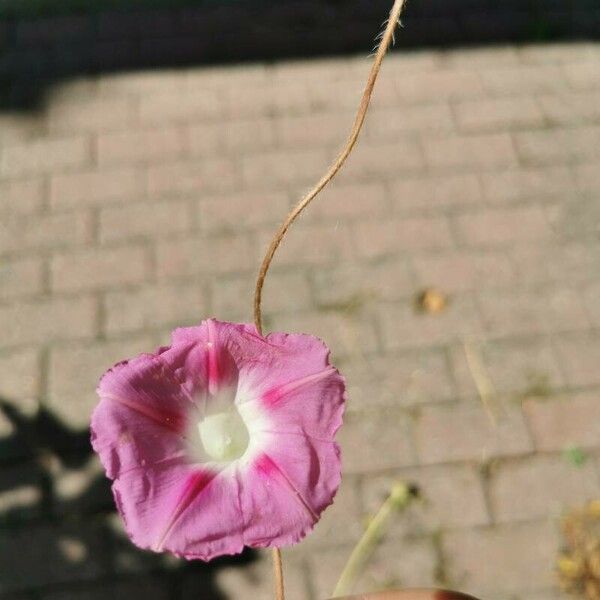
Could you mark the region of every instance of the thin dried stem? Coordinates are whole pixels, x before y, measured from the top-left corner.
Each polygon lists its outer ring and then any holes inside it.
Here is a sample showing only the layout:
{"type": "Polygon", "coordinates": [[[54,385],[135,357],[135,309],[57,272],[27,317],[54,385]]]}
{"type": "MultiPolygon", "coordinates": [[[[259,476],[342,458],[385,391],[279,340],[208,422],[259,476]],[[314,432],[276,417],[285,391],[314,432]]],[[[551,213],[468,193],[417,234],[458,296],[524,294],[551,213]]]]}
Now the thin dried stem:
{"type": "Polygon", "coordinates": [[[273,548],[272,554],[273,562],[273,567],[275,586],[275,596],[276,600],[285,600],[283,569],[282,563],[281,552],[279,548],[273,548]]]}
{"type": "Polygon", "coordinates": [[[395,29],[399,22],[401,12],[407,0],[395,0],[380,43],[378,47],[368,79],[351,132],[347,141],[337,158],[317,184],[304,196],[288,215],[273,238],[269,246],[260,268],[256,283],[254,299],[254,321],[258,332],[262,334],[262,312],[261,307],[263,286],[273,258],[277,250],[291,225],[304,210],[333,178],[341,168],[354,148],[365,120],[376,81],[380,71],[383,59],[393,41],[395,29]]]}

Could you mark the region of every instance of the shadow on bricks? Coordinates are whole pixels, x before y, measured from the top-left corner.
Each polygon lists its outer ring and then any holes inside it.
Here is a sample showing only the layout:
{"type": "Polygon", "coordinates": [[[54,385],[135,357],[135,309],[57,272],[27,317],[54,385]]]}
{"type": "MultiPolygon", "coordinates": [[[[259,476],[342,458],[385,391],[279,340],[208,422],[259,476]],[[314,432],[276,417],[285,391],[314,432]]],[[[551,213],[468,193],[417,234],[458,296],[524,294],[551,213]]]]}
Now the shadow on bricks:
{"type": "Polygon", "coordinates": [[[257,553],[248,550],[238,557],[229,557],[206,563],[199,561],[188,562],[139,550],[133,546],[122,531],[120,520],[116,514],[108,480],[101,471],[91,447],[88,430],[73,431],[43,407],[33,416],[22,414],[8,399],[0,398],[0,415],[11,427],[9,435],[0,439],[0,598],[10,597],[14,593],[42,593],[44,598],[73,598],[84,592],[87,598],[106,598],[144,597],[149,600],[168,600],[186,598],[227,599],[215,581],[219,569],[241,567],[255,561],[257,553]]]}

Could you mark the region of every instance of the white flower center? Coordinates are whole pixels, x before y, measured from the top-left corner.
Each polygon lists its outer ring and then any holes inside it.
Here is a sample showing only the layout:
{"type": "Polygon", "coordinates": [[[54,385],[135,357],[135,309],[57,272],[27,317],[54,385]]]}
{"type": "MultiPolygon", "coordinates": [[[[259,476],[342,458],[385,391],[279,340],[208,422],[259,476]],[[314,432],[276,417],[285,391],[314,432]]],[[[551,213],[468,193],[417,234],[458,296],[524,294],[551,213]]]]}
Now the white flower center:
{"type": "Polygon", "coordinates": [[[231,461],[241,457],[245,452],[249,444],[249,434],[248,429],[238,411],[235,408],[226,412],[221,412],[209,415],[197,424],[201,442],[207,455],[217,461],[231,461]]]}

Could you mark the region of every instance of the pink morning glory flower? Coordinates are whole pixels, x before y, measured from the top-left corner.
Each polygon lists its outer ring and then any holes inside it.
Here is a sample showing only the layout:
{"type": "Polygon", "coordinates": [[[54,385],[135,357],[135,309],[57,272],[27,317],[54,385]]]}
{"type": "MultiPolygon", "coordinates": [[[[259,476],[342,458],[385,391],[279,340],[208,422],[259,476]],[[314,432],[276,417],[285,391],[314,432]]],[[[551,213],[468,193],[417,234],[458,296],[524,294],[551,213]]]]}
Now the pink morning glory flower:
{"type": "Polygon", "coordinates": [[[136,545],[156,551],[169,551],[184,558],[210,560],[218,555],[241,553],[243,547],[285,546],[297,542],[313,528],[323,510],[332,502],[340,482],[340,453],[334,437],[342,422],[345,388],[343,378],[329,362],[329,350],[319,339],[308,335],[272,333],[263,338],[252,325],[221,322],[210,319],[195,327],[174,330],[171,345],[116,365],[102,377],[97,391],[101,399],[92,416],[92,443],[112,481],[113,495],[129,536],[136,545]]]}

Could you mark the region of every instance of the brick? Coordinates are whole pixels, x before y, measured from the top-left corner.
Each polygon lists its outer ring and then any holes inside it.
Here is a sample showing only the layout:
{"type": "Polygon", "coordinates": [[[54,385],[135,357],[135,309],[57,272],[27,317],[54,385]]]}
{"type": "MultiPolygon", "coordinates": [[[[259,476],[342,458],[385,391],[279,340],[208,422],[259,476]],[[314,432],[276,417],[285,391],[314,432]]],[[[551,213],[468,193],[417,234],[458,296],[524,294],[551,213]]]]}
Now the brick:
{"type": "MultiPolygon", "coordinates": [[[[359,575],[351,593],[362,593],[380,591],[394,587],[424,587],[433,583],[436,562],[434,549],[430,540],[424,539],[406,540],[399,541],[391,540],[382,543],[359,575]],[[404,555],[403,560],[398,560],[399,553],[404,555]]],[[[312,582],[317,598],[327,598],[331,593],[353,549],[351,545],[314,553],[310,558],[312,582]]]]}
{"type": "Polygon", "coordinates": [[[572,387],[578,387],[594,385],[600,383],[600,373],[598,367],[600,356],[600,340],[593,335],[588,334],[585,334],[575,337],[560,336],[556,338],[554,343],[568,382],[572,387]]]}
{"type": "Polygon", "coordinates": [[[348,409],[366,409],[371,406],[383,405],[411,407],[436,402],[446,402],[454,398],[456,392],[454,382],[448,368],[447,358],[444,353],[438,350],[419,350],[394,353],[360,359],[360,365],[352,363],[348,368],[351,402],[348,409]]]}
{"type": "MultiPolygon", "coordinates": [[[[37,353],[35,349],[26,349],[7,353],[0,354],[0,397],[9,400],[31,397],[37,397],[40,393],[40,383],[41,375],[39,362],[37,353]]],[[[27,402],[23,402],[24,408],[27,402]]]]}
{"type": "Polygon", "coordinates": [[[461,581],[461,587],[478,596],[486,598],[490,597],[501,598],[512,597],[516,594],[525,594],[529,599],[529,592],[553,586],[555,581],[554,567],[558,548],[558,542],[554,524],[545,521],[482,529],[469,529],[445,534],[443,540],[443,551],[448,561],[448,577],[453,581],[461,581]]]}
{"type": "Polygon", "coordinates": [[[41,181],[30,179],[20,181],[18,180],[0,182],[0,215],[30,215],[39,211],[43,204],[44,200],[44,188],[41,181]]]}
{"type": "Polygon", "coordinates": [[[95,333],[95,303],[84,297],[74,299],[56,299],[37,302],[22,302],[18,304],[0,307],[0,321],[4,324],[2,337],[0,344],[5,347],[30,344],[40,344],[58,340],[86,339],[92,337],[95,333]]]}
{"type": "Polygon", "coordinates": [[[109,202],[122,202],[142,197],[144,190],[144,182],[142,173],[133,167],[122,168],[118,167],[99,171],[81,171],[74,173],[53,175],[50,180],[50,202],[52,209],[60,210],[89,206],[104,205],[109,202]]]}
{"type": "Polygon", "coordinates": [[[249,85],[244,89],[244,93],[240,94],[238,89],[232,88],[224,90],[224,102],[225,114],[235,119],[255,117],[302,114],[309,112],[312,108],[310,90],[304,83],[294,82],[280,84],[276,86],[270,85],[249,85]]]}
{"type": "Polygon", "coordinates": [[[489,209],[482,211],[466,213],[456,217],[455,222],[459,237],[465,244],[475,246],[493,246],[513,243],[523,241],[534,241],[547,239],[551,237],[552,232],[544,211],[536,204],[523,207],[500,209],[489,209]]]}
{"type": "Polygon", "coordinates": [[[137,578],[132,581],[119,580],[104,584],[86,583],[84,590],[79,586],[72,589],[67,588],[60,591],[52,591],[46,592],[41,596],[42,600],[68,600],[76,595],[79,600],[101,600],[109,596],[114,600],[126,600],[133,597],[142,597],[148,600],[169,600],[171,593],[169,583],[164,576],[154,577],[144,574],[144,578],[137,578]]]}
{"type": "MultiPolygon", "coordinates": [[[[335,184],[323,191],[319,198],[314,202],[303,216],[303,221],[314,220],[331,220],[350,219],[362,217],[372,217],[387,213],[388,205],[385,187],[378,183],[358,183],[350,185],[335,184]]],[[[298,199],[302,194],[298,192],[298,199]]]]}
{"type": "Polygon", "coordinates": [[[592,322],[596,327],[600,325],[600,282],[595,282],[585,287],[583,293],[586,306],[592,322]]]}
{"type": "MultiPolygon", "coordinates": [[[[308,279],[304,273],[290,271],[280,272],[274,271],[269,273],[264,286],[263,293],[263,306],[266,314],[281,312],[285,312],[289,313],[298,310],[303,310],[311,306],[311,301],[308,279]]],[[[244,298],[251,298],[254,291],[254,278],[252,278],[251,294],[245,294],[244,298]]]]}
{"type": "Polygon", "coordinates": [[[186,74],[185,83],[187,88],[191,90],[197,89],[230,87],[229,88],[233,89],[259,83],[265,84],[269,82],[272,76],[272,65],[267,65],[263,63],[235,65],[235,64],[212,66],[203,66],[202,68],[189,70],[186,74]]]}
{"type": "Polygon", "coordinates": [[[600,70],[598,67],[597,61],[590,61],[588,62],[575,63],[564,66],[567,80],[570,86],[576,90],[588,90],[600,88],[600,70]]]}
{"type": "MultiPolygon", "coordinates": [[[[66,464],[58,464],[54,465],[52,476],[53,484],[53,502],[52,511],[54,515],[61,517],[71,514],[90,514],[114,509],[114,499],[102,465],[94,455],[85,460],[80,459],[74,468],[65,461],[66,464]]],[[[87,423],[83,423],[83,431],[87,430],[87,423]]]]}
{"type": "Polygon", "coordinates": [[[44,287],[44,266],[42,260],[35,258],[24,258],[12,261],[0,260],[0,300],[8,300],[22,297],[35,295],[41,293],[44,287]]]}
{"type": "Polygon", "coordinates": [[[591,238],[597,230],[596,224],[600,218],[600,205],[596,202],[594,198],[586,195],[580,195],[573,198],[567,203],[562,199],[546,206],[546,211],[550,225],[556,237],[569,240],[591,238]]]}
{"type": "Polygon", "coordinates": [[[5,467],[0,470],[0,523],[14,524],[29,519],[40,516],[42,504],[42,477],[36,466],[22,465],[15,467],[5,467]]]}
{"type": "Polygon", "coordinates": [[[553,126],[560,125],[584,125],[590,122],[598,121],[600,118],[600,92],[590,93],[545,95],[538,98],[537,101],[546,120],[553,126]]]}
{"type": "Polygon", "coordinates": [[[474,378],[477,367],[482,368],[493,389],[493,405],[504,399],[520,401],[528,397],[544,397],[552,394],[565,385],[560,362],[548,339],[531,338],[523,340],[489,340],[478,344],[472,343],[459,345],[451,349],[450,358],[454,375],[460,396],[464,398],[473,398],[479,395],[474,378]],[[471,363],[466,356],[468,351],[471,363]]]}
{"type": "Polygon", "coordinates": [[[534,132],[521,132],[514,135],[519,155],[524,164],[538,165],[551,164],[598,158],[600,151],[600,127],[587,126],[578,128],[547,130],[534,132]]]}
{"type": "Polygon", "coordinates": [[[454,99],[480,97],[484,92],[480,73],[472,70],[462,69],[441,69],[430,72],[408,73],[397,81],[397,93],[402,100],[410,102],[433,101],[438,102],[442,99],[454,99]]]}
{"type": "MultiPolygon", "coordinates": [[[[322,82],[318,85],[305,86],[296,88],[296,92],[307,96],[309,101],[308,107],[304,107],[296,100],[296,113],[306,112],[312,110],[334,113],[340,112],[355,111],[359,105],[364,89],[363,80],[348,79],[343,81],[322,82]]],[[[397,96],[394,82],[382,78],[378,81],[382,86],[376,85],[372,103],[372,107],[383,105],[393,105],[397,103],[397,96]]],[[[294,92],[290,84],[289,92],[294,92]]],[[[282,111],[284,115],[287,111],[282,111]]]]}
{"type": "Polygon", "coordinates": [[[480,475],[475,467],[460,465],[444,465],[427,467],[400,469],[391,474],[367,477],[363,485],[365,492],[365,506],[368,514],[374,515],[390,492],[393,484],[399,481],[416,486],[419,491],[420,500],[414,501],[400,517],[392,520],[387,529],[389,536],[407,535],[412,537],[427,534],[442,529],[487,525],[490,521],[480,475]]]}
{"type": "Polygon", "coordinates": [[[406,302],[396,305],[381,305],[378,312],[380,326],[384,347],[390,349],[417,347],[429,347],[443,345],[473,335],[480,335],[482,331],[481,319],[476,305],[470,296],[457,296],[452,298],[445,311],[438,314],[421,314],[416,312],[412,303],[406,302]]]}
{"type": "Polygon", "coordinates": [[[356,224],[354,242],[357,252],[361,257],[374,258],[402,252],[429,249],[446,249],[454,245],[448,221],[441,217],[423,218],[414,218],[381,220],[377,221],[364,221],[356,224]]]}
{"type": "Polygon", "coordinates": [[[517,157],[511,139],[507,133],[492,133],[483,135],[434,139],[424,139],[424,148],[426,161],[432,168],[448,168],[453,167],[487,169],[493,167],[505,167],[517,165],[517,157]]]}
{"type": "Polygon", "coordinates": [[[106,333],[110,335],[128,332],[152,329],[163,326],[182,326],[186,324],[193,324],[207,314],[206,293],[199,285],[186,285],[184,286],[159,286],[145,287],[133,290],[120,290],[107,293],[104,299],[104,320],[106,333]]]}
{"type": "MultiPolygon", "coordinates": [[[[246,322],[251,320],[252,312],[252,300],[254,292],[255,280],[253,274],[247,274],[222,277],[216,278],[212,284],[211,295],[212,305],[220,318],[234,322],[246,322]]],[[[271,293],[264,293],[263,311],[267,316],[270,310],[265,307],[266,301],[272,298],[271,293]]],[[[268,283],[273,273],[269,273],[266,282],[268,283]]],[[[278,287],[278,292],[283,291],[278,287]]],[[[305,305],[300,308],[307,308],[305,305]]]]}
{"type": "Polygon", "coordinates": [[[84,137],[78,136],[59,138],[39,139],[27,143],[15,144],[4,148],[0,158],[0,174],[6,176],[14,176],[49,172],[62,169],[82,167],[88,163],[90,158],[89,141],[84,137]]]}
{"type": "Polygon", "coordinates": [[[288,314],[272,315],[269,329],[277,331],[290,331],[315,335],[327,341],[334,357],[350,356],[356,352],[357,348],[366,353],[374,352],[378,345],[375,330],[372,323],[363,317],[355,316],[328,311],[326,312],[297,312],[292,316],[288,314]]]}
{"type": "Polygon", "coordinates": [[[51,214],[41,215],[35,219],[20,217],[7,220],[0,224],[0,253],[15,253],[28,250],[43,249],[65,248],[71,246],[81,245],[90,240],[91,236],[91,221],[90,214],[83,212],[75,213],[51,214]]]}
{"type": "Polygon", "coordinates": [[[573,166],[575,180],[579,188],[585,191],[595,191],[600,189],[600,168],[598,164],[591,163],[593,164],[582,164],[573,166]]]}
{"type": "Polygon", "coordinates": [[[284,186],[310,182],[320,176],[325,170],[328,163],[326,154],[321,150],[304,151],[295,150],[284,154],[280,152],[264,153],[257,153],[251,156],[247,156],[242,159],[242,180],[247,189],[270,189],[274,186],[284,186]]]}
{"type": "Polygon", "coordinates": [[[122,97],[104,97],[100,99],[85,99],[77,98],[73,100],[61,97],[53,102],[48,109],[48,124],[50,131],[100,131],[110,129],[125,128],[131,120],[133,113],[133,103],[131,99],[126,96],[122,97]]]}
{"type": "Polygon", "coordinates": [[[266,192],[240,192],[233,194],[206,197],[200,198],[197,204],[197,214],[202,230],[211,233],[218,233],[231,232],[241,229],[250,229],[267,224],[275,224],[282,222],[289,209],[289,204],[286,194],[282,192],[266,192]]]}
{"type": "Polygon", "coordinates": [[[67,523],[59,525],[41,525],[11,530],[7,530],[0,541],[0,561],[3,565],[3,571],[6,575],[0,584],[0,592],[10,592],[67,582],[88,581],[106,574],[104,563],[103,540],[101,530],[93,525],[78,523],[67,523]]]}
{"type": "Polygon", "coordinates": [[[446,133],[454,130],[454,122],[450,108],[447,104],[426,104],[422,105],[404,107],[400,110],[396,107],[370,111],[365,126],[365,133],[369,139],[378,140],[395,140],[399,137],[421,132],[436,134],[446,133]]]}
{"type": "Polygon", "coordinates": [[[184,233],[190,230],[193,225],[190,207],[187,202],[170,201],[150,204],[133,204],[126,206],[118,206],[102,209],[99,215],[99,235],[101,243],[124,240],[134,238],[154,238],[165,237],[171,234],[184,233]]]}
{"type": "Polygon", "coordinates": [[[343,470],[348,473],[374,472],[378,470],[402,467],[415,464],[416,459],[412,442],[412,428],[410,419],[404,412],[397,409],[380,407],[377,411],[356,412],[350,413],[346,416],[344,425],[337,436],[342,449],[343,463],[343,470]]]}
{"type": "Polygon", "coordinates": [[[349,158],[344,171],[344,177],[348,179],[386,179],[400,171],[421,171],[425,165],[421,148],[415,140],[404,138],[396,141],[383,144],[379,143],[360,143],[349,158]]]}
{"type": "Polygon", "coordinates": [[[551,517],[560,518],[567,509],[584,503],[597,497],[600,492],[600,482],[592,464],[588,462],[579,467],[572,466],[563,456],[545,455],[504,462],[493,467],[491,480],[489,484],[492,509],[496,522],[541,519],[551,517]]]}
{"type": "Polygon", "coordinates": [[[140,283],[146,280],[149,267],[145,249],[139,246],[125,246],[107,249],[97,249],[68,254],[58,254],[52,258],[51,267],[51,287],[53,291],[69,292],[104,289],[126,284],[140,283]]]}
{"type": "Polygon", "coordinates": [[[180,162],[149,166],[147,172],[147,187],[149,195],[182,194],[194,194],[215,192],[229,192],[237,187],[239,179],[233,164],[230,160],[217,158],[198,162],[180,162]]]}
{"type": "Polygon", "coordinates": [[[102,374],[119,361],[133,357],[141,352],[153,352],[155,346],[149,336],[139,338],[97,343],[74,344],[64,347],[51,349],[48,372],[48,396],[46,402],[51,411],[71,427],[79,428],[88,426],[92,410],[98,401],[95,390],[102,374]]]}
{"type": "Polygon", "coordinates": [[[166,159],[171,160],[182,155],[184,151],[184,137],[181,129],[174,127],[161,127],[163,128],[129,131],[124,131],[101,133],[97,138],[97,158],[100,165],[136,163],[143,162],[156,162],[166,159]]]}
{"type": "Polygon", "coordinates": [[[421,255],[414,258],[413,265],[417,276],[417,280],[422,287],[434,286],[450,293],[462,292],[484,288],[507,286],[515,282],[514,270],[510,261],[504,253],[493,252],[485,253],[447,252],[440,255],[421,255]]]}
{"type": "Polygon", "coordinates": [[[510,252],[520,279],[530,285],[538,283],[549,283],[564,284],[568,282],[575,282],[588,281],[594,278],[597,271],[600,248],[588,242],[573,241],[563,244],[521,244],[513,247],[510,252]]]}
{"type": "Polygon", "coordinates": [[[593,60],[597,55],[597,50],[594,45],[586,42],[566,43],[553,42],[551,45],[541,44],[533,44],[524,46],[519,49],[519,55],[523,63],[532,64],[541,64],[545,63],[556,64],[564,63],[568,65],[574,63],[593,60]]]}
{"type": "Polygon", "coordinates": [[[425,209],[442,209],[448,207],[456,207],[476,205],[480,203],[482,199],[481,185],[476,175],[468,174],[442,176],[430,175],[426,178],[404,178],[391,182],[391,193],[394,209],[399,211],[425,209]]]}
{"type": "Polygon", "coordinates": [[[531,198],[537,198],[544,200],[550,197],[563,197],[567,194],[571,194],[574,186],[573,178],[568,168],[559,166],[550,168],[531,168],[482,174],[481,179],[485,197],[488,202],[495,203],[515,202],[531,198]]]}
{"type": "Polygon", "coordinates": [[[295,149],[305,147],[311,148],[334,145],[340,147],[347,137],[347,133],[352,124],[353,116],[349,111],[340,114],[320,113],[311,113],[307,115],[293,116],[283,115],[275,121],[275,129],[279,143],[285,148],[291,148],[295,149]]]}
{"type": "Polygon", "coordinates": [[[569,446],[576,446],[584,448],[593,448],[597,446],[600,433],[600,404],[595,393],[589,393],[573,394],[567,397],[549,400],[528,400],[524,406],[530,429],[537,449],[543,451],[563,450],[569,446]]]}
{"type": "MultiPolygon", "coordinates": [[[[511,46],[495,46],[493,47],[482,47],[462,49],[450,49],[445,52],[442,58],[445,64],[454,68],[458,67],[465,68],[497,67],[503,65],[517,65],[520,61],[519,53],[517,49],[511,46]]],[[[548,48],[545,45],[544,49],[548,48]]]]}
{"type": "Polygon", "coordinates": [[[503,98],[501,99],[469,101],[456,104],[454,108],[459,127],[466,131],[496,131],[500,129],[513,129],[542,126],[544,122],[543,114],[533,98],[503,98]]]}
{"type": "Polygon", "coordinates": [[[187,121],[201,119],[217,119],[223,114],[223,102],[218,91],[204,88],[200,90],[188,91],[182,89],[177,92],[145,94],[140,98],[139,113],[142,123],[164,123],[174,121],[187,121]]]}
{"type": "Polygon", "coordinates": [[[536,290],[513,290],[481,293],[479,301],[486,329],[493,335],[508,335],[512,334],[560,332],[585,329],[589,327],[589,320],[580,296],[575,290],[547,286],[536,290]]]}
{"type": "Polygon", "coordinates": [[[381,299],[386,300],[396,300],[400,298],[405,298],[413,292],[414,283],[406,261],[401,259],[397,259],[369,264],[354,263],[350,264],[341,264],[315,270],[312,274],[315,303],[323,309],[357,310],[366,305],[381,299]]]}
{"type": "Polygon", "coordinates": [[[507,405],[493,422],[481,403],[467,403],[453,406],[439,406],[423,407],[418,414],[415,429],[415,433],[418,456],[423,464],[429,464],[459,461],[477,461],[481,462],[498,457],[525,454],[531,450],[531,443],[521,411],[514,407],[507,405]]]}
{"type": "Polygon", "coordinates": [[[510,66],[497,68],[488,68],[481,71],[480,75],[485,89],[495,95],[518,95],[543,92],[552,92],[558,90],[562,91],[566,86],[566,75],[559,65],[520,65],[514,67],[510,66]]]}
{"type": "MultiPolygon", "coordinates": [[[[309,264],[317,265],[328,264],[349,258],[352,254],[352,240],[350,228],[346,226],[332,223],[331,224],[298,226],[289,231],[274,260],[274,266],[304,265],[309,264]]],[[[273,230],[269,230],[261,233],[258,239],[258,244],[256,256],[257,261],[262,259],[273,236],[273,230]]]]}
{"type": "Polygon", "coordinates": [[[255,269],[256,265],[253,259],[255,253],[251,240],[246,236],[223,236],[207,238],[184,238],[167,242],[160,242],[157,246],[157,271],[160,280],[184,278],[200,275],[216,273],[238,273],[255,269]]]}

